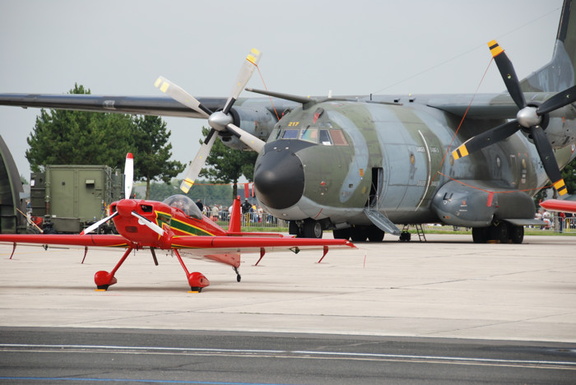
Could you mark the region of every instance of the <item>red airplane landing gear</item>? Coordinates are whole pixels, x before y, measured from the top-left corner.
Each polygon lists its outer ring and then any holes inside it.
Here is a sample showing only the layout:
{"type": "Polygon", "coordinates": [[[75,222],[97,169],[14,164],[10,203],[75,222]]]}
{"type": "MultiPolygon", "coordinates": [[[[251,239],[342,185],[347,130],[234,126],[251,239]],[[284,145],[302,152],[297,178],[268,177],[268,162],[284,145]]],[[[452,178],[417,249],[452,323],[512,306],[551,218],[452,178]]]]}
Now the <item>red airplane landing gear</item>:
{"type": "Polygon", "coordinates": [[[97,288],[97,290],[106,291],[109,287],[110,286],[117,283],[117,279],[110,273],[106,271],[99,271],[95,273],[94,278],[97,288]]]}
{"type": "Polygon", "coordinates": [[[133,247],[129,247],[124,254],[120,260],[112,270],[111,272],[102,271],[98,271],[94,276],[94,280],[97,287],[97,290],[101,290],[105,291],[112,285],[117,283],[117,279],[114,277],[115,273],[120,267],[122,265],[133,249],[133,247]]]}
{"type": "Polygon", "coordinates": [[[209,286],[210,284],[209,280],[201,273],[197,272],[190,273],[185,264],[178,250],[173,248],[173,251],[185,272],[191,289],[190,292],[199,293],[201,292],[203,288],[209,286]]]}
{"type": "Polygon", "coordinates": [[[197,272],[194,272],[192,273],[187,274],[188,280],[191,290],[191,292],[196,292],[200,293],[204,287],[208,287],[210,283],[208,279],[201,273],[197,272]]]}

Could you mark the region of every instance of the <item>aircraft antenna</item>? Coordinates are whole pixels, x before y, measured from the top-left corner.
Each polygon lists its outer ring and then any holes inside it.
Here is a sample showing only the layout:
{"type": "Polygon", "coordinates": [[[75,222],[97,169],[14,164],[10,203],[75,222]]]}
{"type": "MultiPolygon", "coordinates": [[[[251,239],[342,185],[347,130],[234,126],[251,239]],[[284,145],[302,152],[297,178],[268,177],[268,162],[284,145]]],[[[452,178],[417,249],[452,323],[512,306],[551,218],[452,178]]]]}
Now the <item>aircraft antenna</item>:
{"type": "MultiPolygon", "coordinates": [[[[264,88],[267,92],[268,90],[268,88],[265,81],[259,66],[257,64],[256,67],[264,88]]],[[[269,96],[269,99],[273,110],[276,116],[277,120],[280,120],[280,117],[276,108],[274,105],[274,104],[273,100],[271,96],[269,96]]]]}

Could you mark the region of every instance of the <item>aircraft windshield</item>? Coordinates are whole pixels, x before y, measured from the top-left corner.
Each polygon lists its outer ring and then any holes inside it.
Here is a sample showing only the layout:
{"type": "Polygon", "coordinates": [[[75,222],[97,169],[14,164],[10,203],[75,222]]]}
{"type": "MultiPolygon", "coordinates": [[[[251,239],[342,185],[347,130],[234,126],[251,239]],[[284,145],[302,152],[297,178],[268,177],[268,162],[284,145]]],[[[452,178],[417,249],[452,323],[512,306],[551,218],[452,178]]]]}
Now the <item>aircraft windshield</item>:
{"type": "Polygon", "coordinates": [[[328,146],[334,145],[339,146],[346,146],[348,143],[342,131],[335,129],[324,129],[312,128],[309,126],[303,129],[285,129],[278,133],[277,138],[288,140],[298,139],[314,143],[319,143],[328,146]]]}
{"type": "Polygon", "coordinates": [[[198,219],[202,219],[202,214],[198,207],[193,200],[186,196],[178,194],[179,195],[174,195],[167,198],[162,202],[172,207],[177,208],[183,211],[187,216],[198,219]]]}

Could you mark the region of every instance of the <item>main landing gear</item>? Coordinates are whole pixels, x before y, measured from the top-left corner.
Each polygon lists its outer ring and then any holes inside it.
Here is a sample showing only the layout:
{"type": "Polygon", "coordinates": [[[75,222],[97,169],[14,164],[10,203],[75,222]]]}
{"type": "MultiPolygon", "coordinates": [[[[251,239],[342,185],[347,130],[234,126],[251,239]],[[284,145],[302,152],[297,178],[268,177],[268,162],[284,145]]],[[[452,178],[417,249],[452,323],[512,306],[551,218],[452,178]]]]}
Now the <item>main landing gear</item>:
{"type": "Polygon", "coordinates": [[[359,225],[343,229],[335,229],[333,232],[334,238],[339,239],[350,239],[354,242],[382,242],[384,238],[385,233],[375,225],[359,225]]]}
{"type": "Polygon", "coordinates": [[[477,228],[472,228],[472,234],[474,243],[511,243],[520,244],[523,242],[524,234],[524,227],[501,221],[492,223],[489,227],[477,228]]]}
{"type": "MultiPolygon", "coordinates": [[[[122,257],[116,265],[110,272],[104,271],[98,271],[94,276],[94,280],[98,291],[105,291],[112,285],[118,283],[115,274],[117,271],[127,258],[134,248],[130,247],[125,252],[122,257]]],[[[209,280],[202,274],[198,272],[194,272],[190,273],[185,265],[179,252],[176,248],[171,251],[173,251],[185,272],[190,289],[190,292],[198,293],[202,291],[203,288],[209,286],[210,284],[209,280]]],[[[240,276],[236,269],[238,282],[240,276]]],[[[153,252],[153,256],[155,260],[155,255],[153,252]]]]}

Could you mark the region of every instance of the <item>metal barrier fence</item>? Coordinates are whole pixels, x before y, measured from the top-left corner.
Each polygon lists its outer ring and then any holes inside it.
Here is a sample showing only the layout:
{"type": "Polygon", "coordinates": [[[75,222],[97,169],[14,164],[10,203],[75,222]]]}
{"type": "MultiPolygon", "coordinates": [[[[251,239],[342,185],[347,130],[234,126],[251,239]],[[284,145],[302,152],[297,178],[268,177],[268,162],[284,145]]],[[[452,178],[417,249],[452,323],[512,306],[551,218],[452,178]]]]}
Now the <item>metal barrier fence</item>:
{"type": "MultiPolygon", "coordinates": [[[[269,214],[265,213],[260,214],[258,213],[246,213],[242,215],[241,222],[242,228],[288,228],[288,222],[284,220],[276,218],[269,214]]],[[[221,226],[225,228],[229,227],[229,217],[227,212],[220,214],[217,218],[211,217],[212,220],[216,222],[221,226]]]]}
{"type": "Polygon", "coordinates": [[[566,233],[576,233],[576,217],[567,217],[563,218],[559,216],[554,216],[554,230],[555,232],[566,233]]]}

